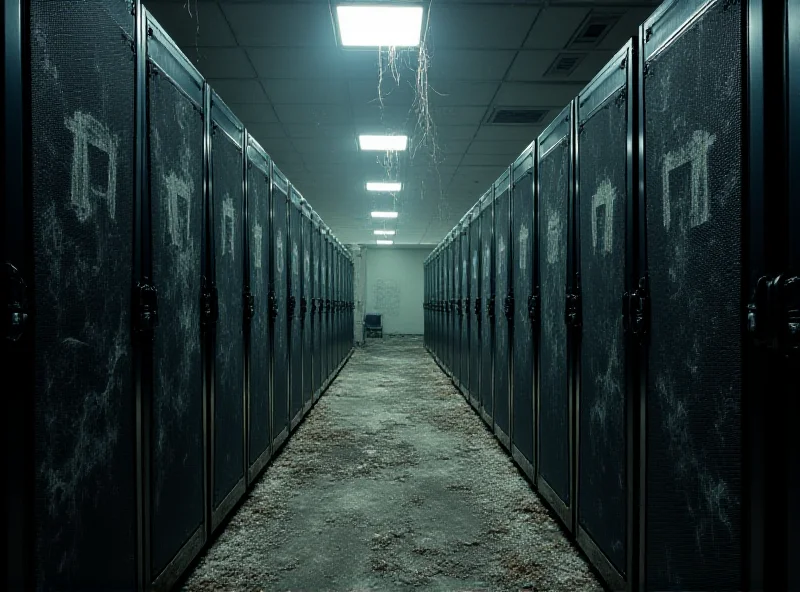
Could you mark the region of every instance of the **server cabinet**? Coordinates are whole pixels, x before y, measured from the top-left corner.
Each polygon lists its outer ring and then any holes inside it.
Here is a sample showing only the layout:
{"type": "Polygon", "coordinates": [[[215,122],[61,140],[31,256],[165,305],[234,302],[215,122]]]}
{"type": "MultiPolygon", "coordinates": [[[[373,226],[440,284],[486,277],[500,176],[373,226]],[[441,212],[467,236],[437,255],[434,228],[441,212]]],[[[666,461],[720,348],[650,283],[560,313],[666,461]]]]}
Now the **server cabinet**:
{"type": "Polygon", "coordinates": [[[512,387],[512,412],[511,455],[531,481],[535,483],[535,439],[536,429],[534,379],[538,360],[536,339],[538,324],[539,294],[537,287],[535,269],[536,255],[534,247],[537,243],[534,185],[536,144],[531,144],[515,161],[512,167],[512,229],[511,234],[514,308],[513,312],[512,387]]]}
{"type": "Polygon", "coordinates": [[[647,331],[641,399],[641,499],[639,567],[642,587],[650,590],[701,589],[771,589],[763,546],[774,523],[772,493],[764,487],[770,459],[760,456],[775,428],[761,421],[770,408],[763,402],[769,361],[751,346],[745,331],[749,327],[757,342],[768,324],[762,314],[763,278],[774,262],[765,260],[780,224],[770,212],[782,198],[774,190],[782,155],[770,151],[782,145],[785,127],[770,125],[777,112],[770,89],[782,77],[767,75],[763,69],[782,62],[768,52],[779,24],[769,19],[784,3],[705,1],[665,2],[641,27],[640,168],[643,172],[639,209],[640,283],[630,305],[635,332],[647,331]],[[745,316],[749,294],[756,294],[749,316],[745,316]]]}
{"type": "Polygon", "coordinates": [[[510,451],[511,413],[510,378],[511,357],[509,349],[511,344],[509,326],[513,318],[514,300],[512,278],[509,267],[512,247],[510,243],[510,168],[494,183],[494,218],[493,223],[494,247],[494,278],[495,282],[493,315],[494,319],[493,364],[494,433],[505,448],[510,451]]]}
{"type": "Polygon", "coordinates": [[[9,539],[9,580],[23,589],[53,589],[97,585],[125,590],[137,586],[137,503],[136,362],[129,328],[137,314],[131,285],[142,280],[140,245],[135,243],[140,179],[135,179],[134,159],[144,157],[134,118],[135,93],[144,96],[141,81],[135,86],[135,57],[144,57],[130,1],[52,3],[34,0],[24,3],[4,2],[4,131],[2,211],[3,287],[3,358],[15,380],[6,380],[7,491],[9,539]]]}
{"type": "Polygon", "coordinates": [[[323,389],[327,387],[329,376],[330,378],[330,351],[329,347],[330,339],[330,261],[329,234],[326,229],[322,229],[321,234],[320,266],[321,282],[320,320],[321,324],[321,370],[323,381],[323,389]]]}
{"type": "Polygon", "coordinates": [[[332,366],[331,370],[332,374],[336,373],[340,360],[339,355],[340,345],[339,347],[340,333],[339,311],[340,281],[339,258],[338,246],[334,238],[331,245],[332,260],[331,264],[332,284],[332,341],[331,346],[332,356],[332,366]]]}
{"type": "Polygon", "coordinates": [[[474,206],[470,215],[470,284],[469,288],[473,301],[471,305],[472,319],[470,327],[470,372],[469,381],[470,403],[476,410],[480,410],[481,400],[481,317],[482,309],[481,288],[481,239],[480,202],[474,206]]]}
{"type": "Polygon", "coordinates": [[[335,340],[335,329],[333,317],[334,299],[334,274],[333,272],[334,258],[332,237],[328,234],[326,238],[326,248],[327,258],[325,267],[327,276],[328,288],[326,307],[326,318],[328,337],[326,341],[326,375],[329,381],[331,379],[335,366],[334,351],[333,344],[335,340]]]}
{"type": "Polygon", "coordinates": [[[157,289],[159,323],[153,330],[151,347],[144,358],[142,382],[146,443],[145,483],[149,485],[144,507],[147,556],[145,581],[155,589],[167,589],[173,584],[200,550],[206,539],[205,507],[206,455],[204,386],[201,306],[202,280],[204,275],[205,163],[204,80],[151,15],[146,13],[146,93],[147,151],[144,186],[147,192],[142,210],[143,228],[149,229],[150,260],[146,263],[153,286],[157,289]]]}
{"type": "Polygon", "coordinates": [[[247,413],[248,419],[248,483],[252,482],[262,470],[271,456],[273,435],[271,429],[271,402],[272,396],[270,366],[273,344],[270,328],[270,308],[269,295],[271,275],[270,200],[270,159],[254,138],[248,134],[247,140],[246,191],[248,239],[249,281],[246,299],[246,316],[249,320],[248,333],[247,413]]]}
{"type": "Polygon", "coordinates": [[[451,361],[453,369],[453,377],[455,386],[460,388],[462,374],[461,359],[461,328],[463,313],[461,295],[461,271],[460,267],[461,259],[460,255],[461,251],[461,234],[460,229],[457,225],[453,232],[452,252],[453,264],[453,322],[452,326],[453,344],[451,355],[451,361]]]}
{"type": "Polygon", "coordinates": [[[312,271],[311,267],[312,259],[311,247],[312,235],[311,210],[304,201],[301,220],[302,228],[302,275],[301,279],[302,285],[300,304],[302,343],[302,370],[304,414],[311,408],[314,391],[313,383],[312,334],[312,326],[310,310],[310,302],[313,297],[312,288],[312,271]]]}
{"type": "Polygon", "coordinates": [[[289,189],[288,216],[289,231],[288,276],[288,283],[289,293],[287,305],[287,316],[289,320],[289,365],[290,415],[291,419],[290,430],[294,430],[302,418],[304,401],[303,396],[303,365],[302,318],[300,305],[302,294],[302,225],[301,196],[291,184],[289,189]]]}
{"type": "Polygon", "coordinates": [[[288,437],[290,427],[289,356],[290,330],[289,301],[289,277],[288,252],[290,248],[288,218],[289,182],[273,162],[272,167],[271,217],[272,259],[272,282],[269,300],[271,311],[273,341],[272,364],[272,422],[273,450],[277,450],[288,437]]]}
{"type": "Polygon", "coordinates": [[[460,329],[460,350],[459,355],[460,361],[459,388],[466,399],[470,400],[469,382],[470,372],[470,335],[471,315],[469,285],[470,281],[469,260],[470,260],[469,243],[470,238],[468,220],[469,212],[458,228],[461,236],[459,251],[460,262],[460,276],[458,280],[460,284],[460,314],[461,318],[460,329]]]}
{"type": "Polygon", "coordinates": [[[452,264],[451,238],[449,235],[445,240],[442,255],[443,293],[444,312],[443,319],[443,330],[442,359],[446,373],[452,377],[452,371],[450,363],[450,358],[452,339],[451,321],[452,317],[452,276],[451,278],[452,264]]]}
{"type": "Polygon", "coordinates": [[[538,266],[541,290],[541,326],[539,356],[538,421],[538,445],[537,482],[540,492],[570,531],[573,527],[573,404],[569,371],[571,362],[568,349],[568,327],[575,327],[578,321],[577,299],[573,296],[574,283],[568,259],[568,244],[571,237],[571,207],[573,183],[572,150],[572,103],[565,108],[539,137],[537,144],[539,227],[539,249],[538,266]]]}
{"type": "Polygon", "coordinates": [[[320,226],[321,222],[318,216],[314,216],[312,220],[312,277],[311,318],[313,373],[312,387],[313,391],[313,401],[317,401],[321,394],[323,385],[322,362],[322,284],[321,257],[322,231],[320,226]]]}
{"type": "Polygon", "coordinates": [[[495,281],[493,219],[494,210],[493,192],[491,188],[480,200],[481,251],[482,262],[481,269],[481,293],[482,301],[480,329],[481,351],[480,355],[481,375],[480,395],[481,399],[481,416],[489,426],[493,427],[494,400],[493,385],[493,353],[495,302],[495,281]]]}
{"type": "Polygon", "coordinates": [[[214,90],[209,89],[206,98],[211,117],[207,119],[210,148],[209,176],[211,224],[208,243],[212,277],[218,311],[217,320],[211,327],[212,374],[210,399],[211,467],[211,529],[215,530],[245,492],[246,461],[244,367],[244,309],[243,305],[245,260],[244,222],[243,155],[244,127],[214,90]]]}
{"type": "Polygon", "coordinates": [[[444,366],[444,345],[446,342],[445,321],[446,309],[445,300],[446,296],[444,274],[444,248],[442,247],[437,254],[436,262],[437,278],[437,290],[438,294],[437,301],[437,340],[436,355],[440,365],[444,366]]]}
{"type": "Polygon", "coordinates": [[[632,518],[633,422],[635,417],[632,372],[620,309],[621,297],[633,290],[633,243],[635,184],[635,55],[633,42],[628,42],[577,97],[576,173],[575,206],[577,231],[575,243],[576,273],[580,274],[581,337],[576,361],[578,374],[576,447],[577,451],[577,541],[612,590],[627,589],[631,567],[632,518]]]}

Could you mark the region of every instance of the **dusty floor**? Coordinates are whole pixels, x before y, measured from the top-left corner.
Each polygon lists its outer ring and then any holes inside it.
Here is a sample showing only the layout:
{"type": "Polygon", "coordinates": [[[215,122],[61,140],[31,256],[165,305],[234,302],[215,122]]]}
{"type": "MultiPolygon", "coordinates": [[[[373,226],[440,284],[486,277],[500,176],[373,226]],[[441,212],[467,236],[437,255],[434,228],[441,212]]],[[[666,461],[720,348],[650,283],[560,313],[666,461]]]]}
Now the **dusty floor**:
{"type": "Polygon", "coordinates": [[[602,587],[504,451],[424,349],[420,338],[369,339],[367,348],[358,349],[335,382],[312,411],[187,580],[185,590],[476,590],[601,591],[602,587]]]}

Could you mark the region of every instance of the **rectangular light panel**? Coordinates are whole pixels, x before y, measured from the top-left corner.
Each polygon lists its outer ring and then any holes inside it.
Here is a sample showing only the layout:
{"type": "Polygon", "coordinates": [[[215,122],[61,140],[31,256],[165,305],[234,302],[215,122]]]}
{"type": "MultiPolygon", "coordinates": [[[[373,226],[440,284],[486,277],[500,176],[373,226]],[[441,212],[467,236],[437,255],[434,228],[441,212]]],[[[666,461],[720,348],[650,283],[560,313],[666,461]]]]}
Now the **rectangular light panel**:
{"type": "Polygon", "coordinates": [[[405,151],[407,148],[408,138],[404,135],[359,135],[359,143],[361,151],[405,151]]]}
{"type": "Polygon", "coordinates": [[[390,240],[383,240],[379,239],[376,241],[378,245],[392,245],[394,241],[390,240]]]}
{"type": "Polygon", "coordinates": [[[376,230],[375,229],[374,234],[380,236],[392,236],[396,234],[396,231],[392,230],[376,230]]]}
{"type": "Polygon", "coordinates": [[[367,191],[374,192],[397,192],[401,191],[402,187],[402,183],[396,182],[367,182],[366,187],[367,191]]]}
{"type": "Polygon", "coordinates": [[[422,25],[423,10],[422,6],[379,6],[371,5],[341,6],[336,7],[341,42],[344,47],[415,47],[419,45],[422,25]]]}
{"type": "Polygon", "coordinates": [[[374,218],[389,218],[393,219],[398,217],[398,212],[389,212],[373,211],[370,215],[374,218]]]}

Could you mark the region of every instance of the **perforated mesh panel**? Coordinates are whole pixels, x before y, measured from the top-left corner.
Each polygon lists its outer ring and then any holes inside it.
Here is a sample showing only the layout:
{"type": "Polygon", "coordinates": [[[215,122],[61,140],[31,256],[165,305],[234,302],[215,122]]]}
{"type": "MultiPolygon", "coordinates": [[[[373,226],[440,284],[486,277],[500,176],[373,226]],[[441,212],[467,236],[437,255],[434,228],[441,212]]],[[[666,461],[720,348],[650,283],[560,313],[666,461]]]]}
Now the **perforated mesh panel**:
{"type": "MultiPolygon", "coordinates": [[[[321,317],[319,312],[318,304],[316,310],[313,314],[312,321],[312,329],[313,341],[312,345],[313,355],[314,392],[317,392],[321,387],[323,378],[322,374],[321,327],[321,317]]],[[[316,300],[322,297],[322,293],[320,263],[321,257],[321,237],[319,228],[315,228],[312,237],[312,274],[313,296],[316,300]]]]}
{"type": "MultiPolygon", "coordinates": [[[[328,347],[329,341],[329,324],[328,313],[323,311],[321,318],[321,370],[323,383],[328,378],[329,372],[328,367],[329,351],[328,347]]],[[[328,242],[324,235],[320,238],[320,266],[321,292],[320,296],[324,301],[330,298],[328,282],[329,273],[328,266],[328,242]]]]}
{"type": "Polygon", "coordinates": [[[219,307],[216,350],[214,417],[214,468],[213,504],[216,508],[243,476],[244,466],[243,365],[244,359],[243,336],[243,224],[242,151],[220,130],[214,130],[212,141],[214,212],[214,248],[219,307]]]}
{"type": "Polygon", "coordinates": [[[154,334],[151,446],[151,500],[153,573],[159,574],[202,522],[204,513],[204,457],[203,394],[200,321],[201,263],[203,231],[204,125],[201,110],[156,69],[151,71],[148,92],[150,191],[152,220],[153,280],[158,289],[160,322],[154,334]]]}
{"type": "Polygon", "coordinates": [[[533,175],[529,174],[516,182],[513,192],[513,230],[512,234],[513,248],[513,281],[516,303],[513,334],[514,346],[513,381],[513,443],[529,462],[533,463],[534,421],[533,396],[533,363],[534,358],[533,335],[528,310],[528,299],[532,295],[534,262],[532,247],[534,238],[533,213],[533,175]]]}
{"type": "Polygon", "coordinates": [[[494,378],[494,417],[495,423],[506,435],[510,435],[510,426],[509,323],[505,316],[505,299],[510,290],[508,262],[510,246],[509,235],[510,191],[505,189],[495,202],[495,292],[496,296],[495,305],[494,378]]]}
{"type": "Polygon", "coordinates": [[[494,408],[493,393],[493,376],[492,355],[494,326],[487,311],[487,305],[490,301],[494,288],[492,220],[492,208],[487,208],[481,215],[480,219],[481,229],[481,255],[482,259],[481,270],[481,293],[482,297],[481,310],[481,385],[480,389],[482,404],[484,411],[491,416],[494,408]]]}
{"type": "Polygon", "coordinates": [[[650,62],[645,78],[647,201],[647,249],[652,298],[652,322],[648,379],[646,440],[647,448],[647,583],[651,589],[739,589],[741,549],[741,319],[742,96],[741,5],[719,2],[650,62]]]}
{"type": "Polygon", "coordinates": [[[268,286],[270,274],[269,197],[269,178],[261,169],[249,163],[247,175],[250,272],[250,290],[253,296],[255,313],[251,321],[249,362],[250,366],[249,385],[249,464],[254,462],[267,450],[272,438],[270,427],[270,381],[269,370],[270,350],[268,286]]]}
{"type": "Polygon", "coordinates": [[[470,226],[470,280],[471,308],[469,312],[471,316],[470,333],[470,377],[469,382],[471,395],[475,399],[480,400],[481,344],[481,311],[476,315],[474,311],[476,299],[481,296],[481,274],[480,270],[481,256],[481,245],[480,224],[479,220],[473,220],[470,226]]]}
{"type": "Polygon", "coordinates": [[[303,236],[302,242],[303,250],[302,295],[305,299],[307,308],[304,315],[301,310],[303,333],[303,398],[306,403],[310,402],[313,394],[312,373],[312,360],[311,356],[312,340],[311,309],[311,299],[313,295],[311,291],[311,221],[306,217],[302,216],[303,236]]]}
{"type": "Polygon", "coordinates": [[[301,214],[295,205],[289,204],[290,231],[289,240],[289,295],[295,299],[295,306],[294,311],[289,320],[290,364],[290,416],[293,421],[303,407],[303,389],[302,332],[300,310],[300,302],[302,286],[302,260],[301,214]]]}
{"type": "Polygon", "coordinates": [[[461,259],[460,296],[462,300],[462,307],[463,315],[461,320],[460,353],[460,366],[461,364],[460,376],[462,384],[468,387],[469,383],[470,367],[469,359],[470,335],[470,325],[472,318],[472,313],[469,307],[464,305],[466,300],[470,298],[469,289],[470,274],[469,267],[469,233],[464,233],[461,238],[459,255],[461,259]]]}
{"type": "Polygon", "coordinates": [[[567,370],[565,310],[567,259],[567,244],[570,153],[569,144],[561,144],[550,151],[540,162],[540,242],[541,320],[539,450],[539,472],[563,502],[570,504],[569,413],[567,370]]]}
{"type": "Polygon", "coordinates": [[[580,264],[583,323],[580,359],[579,476],[579,522],[619,571],[624,573],[626,556],[626,492],[627,486],[625,408],[625,354],[620,309],[621,296],[625,290],[625,266],[627,181],[627,102],[612,99],[583,124],[579,138],[579,186],[580,264]]]}
{"type": "Polygon", "coordinates": [[[273,271],[276,314],[273,323],[273,371],[272,414],[273,438],[277,437],[289,424],[289,402],[288,332],[287,303],[288,292],[287,263],[287,195],[273,185],[272,204],[273,211],[272,230],[274,265],[273,271]]]}
{"type": "Polygon", "coordinates": [[[135,501],[134,464],[134,418],[131,355],[131,306],[133,214],[134,62],[130,35],[133,23],[128,4],[122,1],[83,1],[57,2],[30,1],[33,249],[35,282],[33,328],[35,337],[36,521],[37,588],[44,590],[102,586],[106,589],[128,590],[135,586],[134,539],[135,501]]]}

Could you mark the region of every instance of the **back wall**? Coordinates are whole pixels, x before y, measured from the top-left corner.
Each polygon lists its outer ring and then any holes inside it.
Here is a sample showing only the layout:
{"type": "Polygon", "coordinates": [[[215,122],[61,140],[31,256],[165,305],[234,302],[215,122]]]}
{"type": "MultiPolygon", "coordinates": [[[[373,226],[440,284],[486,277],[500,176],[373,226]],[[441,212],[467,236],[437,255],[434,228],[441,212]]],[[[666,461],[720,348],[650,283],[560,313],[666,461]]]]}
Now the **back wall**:
{"type": "Polygon", "coordinates": [[[366,300],[365,313],[382,313],[384,334],[422,334],[424,329],[423,302],[424,277],[423,262],[433,249],[428,248],[362,247],[362,251],[366,256],[366,272],[365,276],[366,300]]]}

